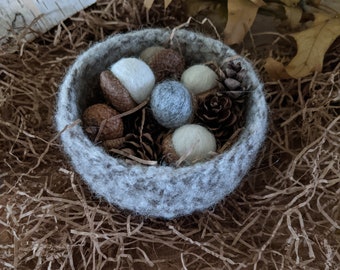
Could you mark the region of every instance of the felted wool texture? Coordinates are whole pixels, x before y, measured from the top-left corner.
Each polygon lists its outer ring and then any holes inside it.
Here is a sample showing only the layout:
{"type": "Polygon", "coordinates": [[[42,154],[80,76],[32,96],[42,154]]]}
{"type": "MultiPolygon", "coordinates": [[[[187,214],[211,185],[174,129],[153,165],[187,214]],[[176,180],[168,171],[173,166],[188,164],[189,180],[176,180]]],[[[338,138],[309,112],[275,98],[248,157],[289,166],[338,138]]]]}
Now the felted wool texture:
{"type": "Polygon", "coordinates": [[[165,81],[156,85],[151,94],[150,106],[152,111],[155,118],[159,123],[165,127],[170,128],[175,128],[183,125],[189,122],[192,117],[193,113],[193,104],[192,100],[191,95],[184,85],[177,81],[172,81],[168,80],[170,81],[165,81]]]}
{"type": "Polygon", "coordinates": [[[111,71],[119,80],[129,92],[133,100],[137,103],[141,103],[148,98],[154,86],[155,82],[155,77],[153,72],[149,66],[143,61],[139,59],[135,58],[122,58],[117,62],[113,64],[110,68],[111,71]]]}
{"type": "Polygon", "coordinates": [[[188,156],[184,159],[193,162],[196,160],[203,159],[207,158],[210,154],[210,152],[216,152],[216,140],[213,134],[206,128],[200,125],[196,124],[188,124],[180,127],[175,130],[172,136],[172,143],[176,153],[179,157],[188,156]]]}
{"type": "Polygon", "coordinates": [[[213,88],[217,85],[217,81],[218,77],[216,73],[211,69],[209,67],[202,64],[198,64],[200,65],[194,65],[186,69],[183,73],[181,77],[181,81],[184,85],[186,87],[194,94],[196,95],[207,91],[213,88]]]}
{"type": "Polygon", "coordinates": [[[204,210],[214,205],[236,188],[251,166],[264,140],[267,127],[268,110],[263,91],[263,86],[250,63],[242,57],[238,57],[234,51],[221,42],[184,29],[176,30],[172,37],[172,32],[164,29],[145,29],[137,31],[112,36],[101,42],[94,45],[78,57],[67,73],[60,87],[57,99],[55,119],[57,131],[61,131],[68,125],[81,118],[81,114],[88,102],[88,98],[98,89],[100,73],[122,57],[138,56],[145,48],[152,46],[164,46],[171,40],[172,44],[180,47],[188,65],[214,61],[221,65],[228,57],[235,57],[247,71],[245,82],[248,86],[249,93],[247,105],[246,122],[243,130],[237,140],[228,150],[208,161],[196,163],[190,166],[182,167],[132,165],[119,158],[115,158],[106,153],[103,148],[94,144],[85,134],[80,124],[61,132],[61,141],[63,148],[75,170],[96,194],[104,198],[109,202],[123,209],[127,209],[144,216],[160,217],[168,219],[204,210]]]}

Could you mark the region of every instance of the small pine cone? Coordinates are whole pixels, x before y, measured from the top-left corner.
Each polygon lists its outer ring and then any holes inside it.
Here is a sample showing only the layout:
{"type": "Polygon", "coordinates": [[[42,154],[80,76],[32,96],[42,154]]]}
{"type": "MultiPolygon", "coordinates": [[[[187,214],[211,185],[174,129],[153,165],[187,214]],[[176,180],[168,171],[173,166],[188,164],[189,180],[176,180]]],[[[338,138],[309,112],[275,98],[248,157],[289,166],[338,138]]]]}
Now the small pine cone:
{"type": "Polygon", "coordinates": [[[126,137],[122,137],[118,138],[109,140],[102,141],[104,142],[102,144],[105,149],[109,151],[110,149],[115,148],[113,149],[118,149],[122,147],[126,139],[124,138],[126,137]]]}
{"type": "Polygon", "coordinates": [[[240,119],[242,115],[242,111],[238,104],[234,105],[232,99],[224,92],[219,91],[206,96],[204,100],[200,100],[198,105],[198,109],[196,113],[196,116],[200,122],[201,122],[214,134],[216,138],[222,142],[229,138],[233,133],[238,125],[237,123],[240,119]]]}
{"type": "Polygon", "coordinates": [[[159,133],[160,134],[167,129],[165,128],[158,123],[154,118],[151,110],[149,106],[147,106],[142,109],[132,114],[125,117],[124,118],[124,129],[128,135],[130,133],[138,134],[142,131],[144,133],[150,133],[153,138],[157,137],[159,133]]]}
{"type": "Polygon", "coordinates": [[[242,68],[241,62],[231,61],[230,61],[223,65],[223,66],[219,73],[220,73],[219,78],[219,82],[222,90],[226,91],[227,95],[231,97],[233,100],[244,99],[244,95],[246,94],[245,90],[246,90],[245,82],[246,74],[246,70],[242,68]]]}
{"type": "Polygon", "coordinates": [[[152,137],[149,133],[143,133],[142,136],[137,135],[132,133],[125,135],[125,141],[121,149],[123,151],[133,155],[136,157],[146,160],[157,160],[160,150],[158,150],[159,147],[157,146],[152,137]]]}

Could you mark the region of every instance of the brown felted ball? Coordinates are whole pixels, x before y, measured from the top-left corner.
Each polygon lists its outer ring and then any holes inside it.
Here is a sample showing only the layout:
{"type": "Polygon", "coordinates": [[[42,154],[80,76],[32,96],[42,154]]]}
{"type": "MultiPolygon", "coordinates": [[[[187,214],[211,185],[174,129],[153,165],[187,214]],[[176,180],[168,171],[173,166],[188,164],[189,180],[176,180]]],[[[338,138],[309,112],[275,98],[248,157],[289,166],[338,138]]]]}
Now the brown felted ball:
{"type": "Polygon", "coordinates": [[[170,49],[163,49],[156,53],[151,58],[148,63],[150,67],[153,71],[155,75],[157,83],[164,80],[168,78],[175,79],[179,79],[185,67],[185,61],[183,57],[179,53],[174,50],[170,49]]]}

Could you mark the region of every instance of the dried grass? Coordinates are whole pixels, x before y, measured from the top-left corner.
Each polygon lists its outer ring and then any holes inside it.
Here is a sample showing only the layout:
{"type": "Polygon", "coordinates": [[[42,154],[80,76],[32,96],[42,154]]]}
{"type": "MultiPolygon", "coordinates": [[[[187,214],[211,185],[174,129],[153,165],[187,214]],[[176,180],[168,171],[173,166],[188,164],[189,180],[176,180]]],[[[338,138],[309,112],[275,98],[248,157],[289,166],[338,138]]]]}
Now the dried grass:
{"type": "Polygon", "coordinates": [[[188,19],[182,16],[180,1],[164,13],[161,3],[155,4],[148,15],[141,7],[143,1],[101,1],[32,42],[24,43],[13,39],[11,45],[2,47],[0,53],[0,137],[1,149],[0,176],[2,183],[0,187],[0,264],[2,269],[233,269],[336,269],[340,263],[340,150],[340,106],[339,102],[340,90],[339,42],[329,50],[324,72],[298,80],[271,82],[266,76],[261,58],[253,58],[266,84],[266,92],[271,112],[271,121],[268,139],[253,169],[235,192],[213,208],[201,213],[168,221],[140,217],[118,209],[93,196],[72,169],[62,152],[53,124],[54,104],[58,86],[67,68],[79,53],[95,41],[103,39],[106,35],[147,26],[179,26],[188,19]]]}

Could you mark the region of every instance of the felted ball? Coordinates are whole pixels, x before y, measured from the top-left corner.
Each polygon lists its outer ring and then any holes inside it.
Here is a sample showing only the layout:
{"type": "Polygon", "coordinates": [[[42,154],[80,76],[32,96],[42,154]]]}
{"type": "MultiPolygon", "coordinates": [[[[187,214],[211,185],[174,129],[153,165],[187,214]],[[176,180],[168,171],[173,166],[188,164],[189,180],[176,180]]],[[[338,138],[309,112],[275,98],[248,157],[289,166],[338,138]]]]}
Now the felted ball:
{"type": "Polygon", "coordinates": [[[153,90],[151,95],[150,106],[154,116],[158,123],[165,127],[170,128],[175,128],[187,123],[191,120],[193,113],[193,108],[191,95],[187,89],[180,83],[176,81],[165,81],[158,84],[153,90]]]}
{"type": "Polygon", "coordinates": [[[183,73],[181,77],[181,81],[186,88],[192,93],[195,95],[205,92],[217,86],[217,81],[218,77],[216,73],[211,69],[209,67],[202,64],[198,64],[190,67],[186,69],[183,73]]]}
{"type": "Polygon", "coordinates": [[[109,68],[111,71],[119,80],[129,92],[133,100],[138,104],[139,104],[146,100],[150,95],[155,83],[155,78],[154,74],[148,65],[143,61],[139,59],[131,57],[132,58],[122,58],[111,66],[109,68]]]}
{"type": "Polygon", "coordinates": [[[216,140],[213,134],[204,127],[196,124],[188,124],[180,127],[174,131],[172,138],[172,142],[174,149],[176,153],[179,157],[184,157],[184,160],[188,161],[192,163],[203,160],[211,156],[211,153],[216,151],[216,140]]]}
{"type": "Polygon", "coordinates": [[[165,49],[164,47],[160,46],[152,46],[143,50],[140,55],[140,59],[147,63],[152,59],[154,55],[161,51],[165,49]]]}

